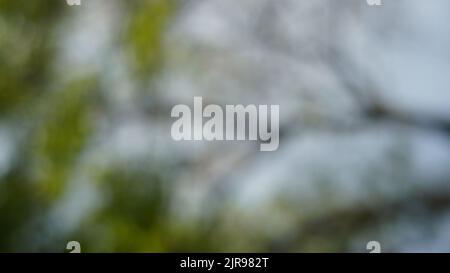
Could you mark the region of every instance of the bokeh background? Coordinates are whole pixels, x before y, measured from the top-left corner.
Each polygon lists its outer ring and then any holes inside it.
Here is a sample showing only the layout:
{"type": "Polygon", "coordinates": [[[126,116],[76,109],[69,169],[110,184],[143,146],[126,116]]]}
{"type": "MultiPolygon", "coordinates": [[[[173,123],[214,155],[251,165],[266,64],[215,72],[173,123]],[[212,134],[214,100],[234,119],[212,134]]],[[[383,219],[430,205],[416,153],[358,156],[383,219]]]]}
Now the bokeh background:
{"type": "Polygon", "coordinates": [[[69,7],[64,0],[0,0],[0,252],[64,252],[68,241],[80,241],[83,252],[170,252],[206,251],[219,252],[366,252],[366,242],[378,240],[384,252],[450,251],[450,0],[383,0],[383,6],[371,7],[363,0],[82,0],[81,7],[69,7]],[[171,108],[180,103],[192,105],[194,96],[202,96],[205,104],[280,104],[280,147],[277,152],[260,153],[256,142],[174,142],[170,136],[171,108]]]}

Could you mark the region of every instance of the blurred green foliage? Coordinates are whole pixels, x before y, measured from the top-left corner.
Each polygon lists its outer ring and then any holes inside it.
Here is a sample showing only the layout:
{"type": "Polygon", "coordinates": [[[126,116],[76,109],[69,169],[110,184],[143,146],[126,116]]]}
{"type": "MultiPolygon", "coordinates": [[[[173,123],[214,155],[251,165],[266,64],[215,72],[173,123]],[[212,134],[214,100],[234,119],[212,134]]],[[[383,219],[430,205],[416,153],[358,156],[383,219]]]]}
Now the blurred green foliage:
{"type": "Polygon", "coordinates": [[[176,6],[174,1],[170,0],[163,1],[159,0],[155,1],[146,1],[142,2],[138,1],[131,4],[133,15],[130,20],[129,29],[127,33],[124,37],[126,42],[130,43],[130,52],[131,58],[135,66],[136,74],[141,77],[148,77],[149,73],[157,70],[162,64],[164,57],[164,33],[169,24],[171,16],[174,12],[176,6]]]}
{"type": "Polygon", "coordinates": [[[54,0],[44,2],[40,1],[32,1],[20,0],[16,1],[0,0],[0,114],[5,115],[12,113],[10,111],[27,109],[34,103],[37,98],[45,93],[51,81],[51,76],[52,64],[55,50],[52,38],[52,29],[56,26],[58,21],[61,17],[61,10],[62,6],[60,1],[54,0]]]}
{"type": "MultiPolygon", "coordinates": [[[[179,222],[172,219],[171,203],[173,191],[171,166],[164,162],[154,162],[149,166],[146,160],[140,164],[89,166],[87,175],[101,191],[101,204],[95,211],[91,211],[73,231],[61,234],[53,234],[51,215],[65,195],[71,191],[69,184],[79,174],[80,160],[92,144],[99,129],[98,116],[108,115],[105,95],[109,94],[100,83],[101,75],[87,75],[67,82],[59,81],[55,67],[58,60],[58,39],[56,33],[71,11],[64,1],[56,0],[46,1],[0,0],[0,122],[5,125],[0,130],[7,130],[15,136],[15,148],[8,171],[0,177],[0,252],[37,251],[64,252],[67,241],[77,240],[81,243],[83,252],[121,252],[216,251],[226,248],[232,234],[220,233],[216,228],[221,222],[215,217],[199,222],[179,222]]],[[[145,85],[163,64],[165,56],[164,35],[176,10],[177,2],[169,0],[141,0],[123,2],[123,8],[127,18],[124,29],[116,41],[119,47],[125,49],[132,74],[136,81],[145,85]]],[[[80,206],[85,200],[78,200],[80,206]]]]}
{"type": "MultiPolygon", "coordinates": [[[[0,251],[53,251],[60,252],[64,251],[66,241],[77,239],[81,241],[85,251],[160,251],[169,250],[162,238],[166,235],[168,207],[167,185],[163,190],[162,185],[168,182],[158,169],[147,172],[134,168],[109,166],[95,177],[107,198],[98,211],[94,212],[71,234],[66,234],[61,237],[46,235],[48,214],[66,192],[68,183],[76,173],[80,157],[86,150],[97,129],[96,114],[101,111],[102,93],[96,74],[64,84],[57,80],[54,66],[57,61],[57,43],[55,32],[68,14],[68,8],[64,1],[54,0],[50,1],[0,0],[0,120],[8,131],[17,132],[17,145],[10,168],[0,179],[0,251]]],[[[174,1],[130,1],[123,5],[127,7],[130,16],[121,39],[122,46],[128,49],[130,63],[139,79],[144,80],[160,67],[163,56],[163,36],[170,17],[175,8],[174,1]]]]}

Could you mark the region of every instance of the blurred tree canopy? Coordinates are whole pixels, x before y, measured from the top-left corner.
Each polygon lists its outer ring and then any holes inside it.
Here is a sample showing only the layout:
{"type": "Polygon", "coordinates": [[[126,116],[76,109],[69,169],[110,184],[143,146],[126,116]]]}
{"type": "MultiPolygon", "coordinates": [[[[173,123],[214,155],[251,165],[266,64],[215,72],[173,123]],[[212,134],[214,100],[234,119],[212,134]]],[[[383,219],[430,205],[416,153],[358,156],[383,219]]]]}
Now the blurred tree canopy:
{"type": "MultiPolygon", "coordinates": [[[[433,87],[437,90],[420,90],[418,98],[397,90],[425,84],[424,70],[434,80],[445,75],[448,62],[441,62],[434,41],[441,41],[443,29],[412,40],[413,26],[398,19],[408,6],[411,18],[419,17],[422,6],[400,0],[385,9],[375,9],[386,16],[381,20],[371,9],[362,16],[359,12],[368,7],[364,1],[292,0],[240,1],[138,0],[82,0],[82,7],[69,7],[64,0],[0,0],[0,252],[64,252],[67,241],[79,241],[83,252],[328,251],[365,250],[363,246],[353,247],[355,240],[384,233],[403,234],[403,230],[418,223],[432,230],[450,206],[448,169],[444,164],[450,161],[447,150],[449,126],[446,81],[433,87]],[[239,146],[176,146],[166,134],[171,102],[191,97],[194,93],[225,104],[233,100],[240,101],[284,103],[285,115],[280,125],[284,150],[267,156],[239,146]],[[249,206],[250,213],[246,212],[236,196],[244,199],[256,183],[256,194],[270,193],[271,204],[249,206]],[[190,218],[183,213],[193,208],[202,211],[190,218]],[[400,83],[390,82],[387,75],[404,79],[400,83]],[[408,34],[397,39],[395,30],[408,34]],[[375,22],[362,27],[364,18],[375,22]],[[188,203],[193,195],[201,201],[188,203]],[[382,64],[396,69],[383,71],[382,64]]],[[[416,233],[431,233],[411,228],[416,233]]],[[[422,31],[435,25],[424,25],[422,31]]]]}
{"type": "MultiPolygon", "coordinates": [[[[110,166],[100,171],[94,171],[97,181],[108,197],[100,209],[85,220],[74,233],[53,237],[48,234],[47,221],[49,212],[68,189],[69,182],[77,171],[78,162],[95,134],[97,126],[95,116],[101,113],[105,103],[103,96],[109,92],[102,92],[96,74],[64,84],[56,78],[55,65],[58,50],[55,32],[71,10],[61,0],[43,1],[18,1],[0,0],[0,120],[5,126],[0,129],[14,132],[16,147],[11,166],[1,177],[0,186],[0,252],[19,251],[64,251],[66,241],[77,239],[82,243],[84,251],[166,251],[177,248],[177,240],[170,236],[167,202],[170,178],[161,175],[161,168],[142,171],[142,167],[110,166]]],[[[135,69],[137,80],[145,81],[161,64],[164,52],[161,42],[170,17],[177,6],[174,1],[150,0],[146,1],[124,1],[123,6],[129,16],[123,35],[118,39],[127,50],[130,64],[135,69]]]]}

